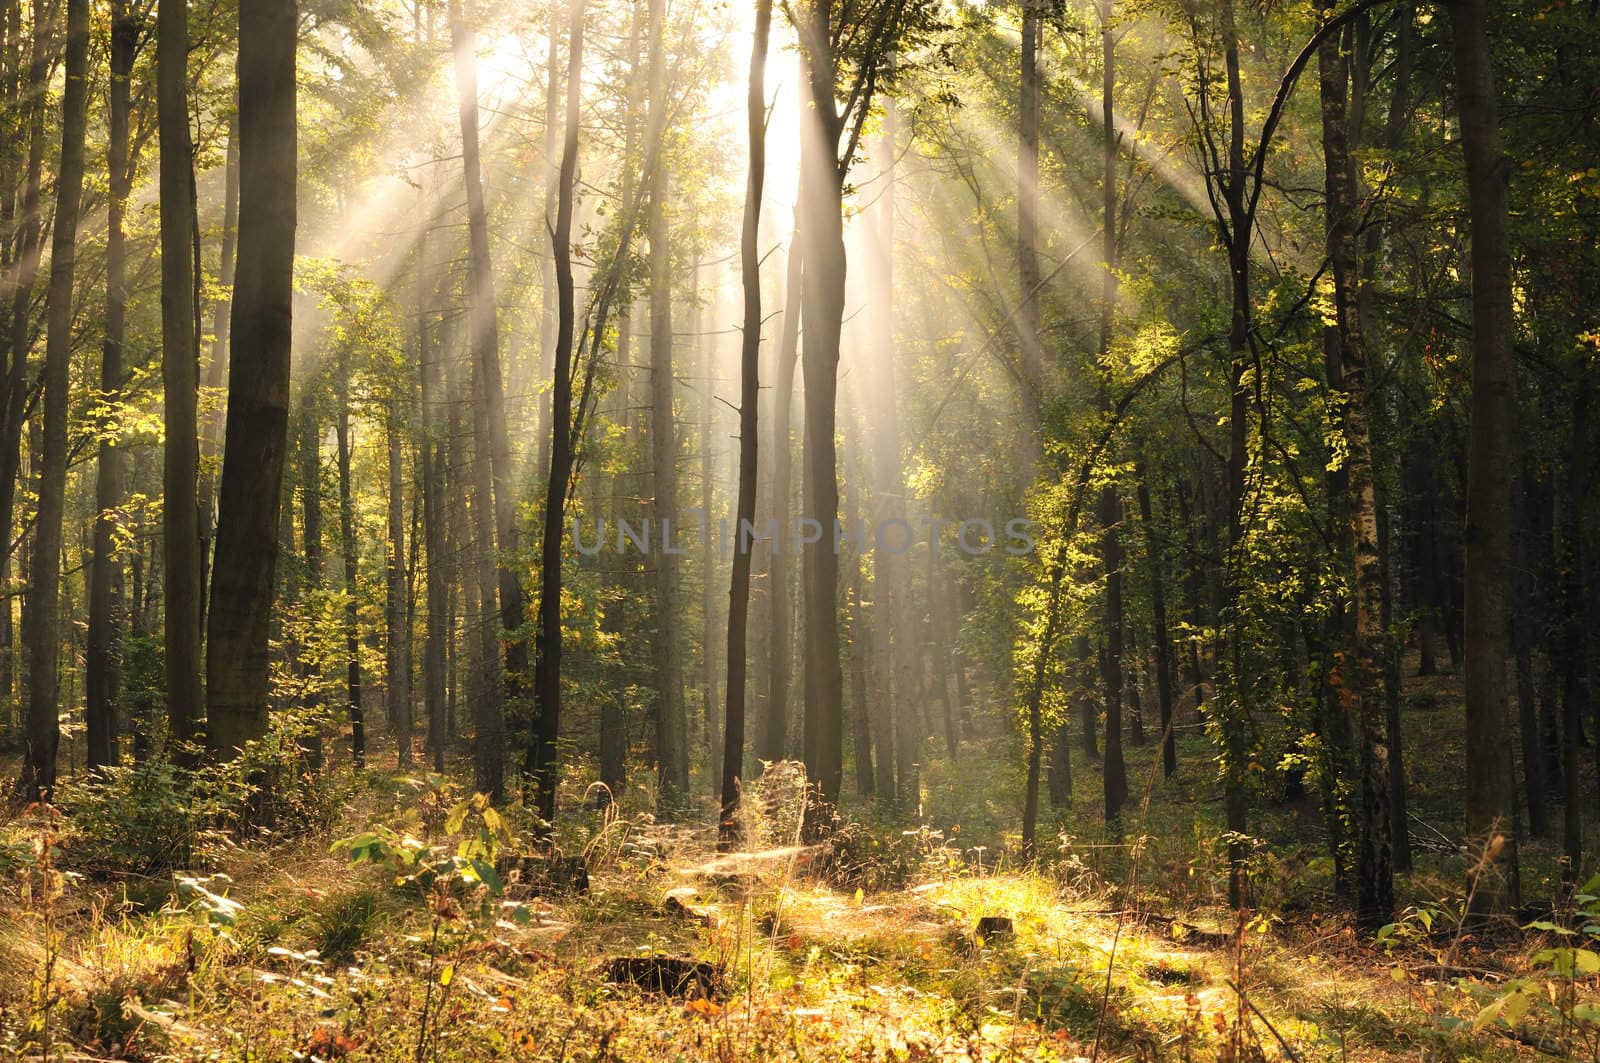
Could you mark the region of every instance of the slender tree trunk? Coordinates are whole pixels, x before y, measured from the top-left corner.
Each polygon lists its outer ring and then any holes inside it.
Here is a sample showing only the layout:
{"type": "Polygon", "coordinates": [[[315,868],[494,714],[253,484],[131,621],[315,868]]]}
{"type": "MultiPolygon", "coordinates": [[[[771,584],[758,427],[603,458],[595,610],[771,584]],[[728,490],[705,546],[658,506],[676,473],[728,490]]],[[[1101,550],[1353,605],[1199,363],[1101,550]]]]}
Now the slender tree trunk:
{"type": "MultiPolygon", "coordinates": [[[[192,152],[188,108],[188,18],[185,0],[159,0],[157,33],[158,127],[160,146],[161,293],[165,445],[163,477],[163,573],[165,585],[165,652],[169,733],[180,760],[189,757],[178,744],[199,741],[202,736],[201,574],[198,503],[197,369],[192,152]]],[[[269,541],[275,532],[275,521],[266,533],[269,541]]]]}
{"type": "MultiPolygon", "coordinates": [[[[303,556],[305,567],[305,588],[308,598],[322,589],[324,576],[322,532],[321,429],[315,397],[318,389],[314,380],[302,385],[301,412],[301,436],[298,449],[302,515],[303,556]]],[[[311,729],[307,743],[309,760],[313,771],[322,769],[325,722],[321,710],[320,676],[310,672],[319,665],[307,662],[304,678],[308,689],[303,701],[311,729]]]]}
{"type": "Polygon", "coordinates": [[[30,572],[31,584],[25,604],[23,628],[29,661],[29,692],[25,757],[19,789],[26,800],[48,799],[55,785],[59,736],[60,568],[68,450],[68,378],[71,358],[72,296],[84,167],[89,39],[89,0],[66,0],[65,82],[62,97],[62,133],[46,307],[47,327],[45,360],[42,373],[43,445],[30,572]]]}
{"type": "MultiPolygon", "coordinates": [[[[1115,835],[1120,836],[1120,816],[1128,791],[1122,743],[1122,718],[1124,694],[1123,646],[1124,642],[1122,507],[1120,494],[1115,485],[1107,485],[1101,492],[1097,508],[1101,530],[1102,562],[1105,574],[1104,607],[1106,650],[1104,669],[1106,732],[1103,784],[1106,820],[1115,835]]],[[[1116,38],[1113,23],[1113,0],[1102,0],[1100,16],[1102,45],[1103,243],[1105,262],[1100,320],[1100,356],[1104,373],[1108,370],[1114,336],[1118,282],[1116,274],[1118,254],[1118,200],[1117,181],[1118,139],[1114,125],[1115,48],[1116,38]]],[[[1110,407],[1109,393],[1102,384],[1102,406],[1110,407]]]]}
{"type": "Polygon", "coordinates": [[[409,629],[406,622],[407,578],[405,551],[405,523],[400,401],[396,398],[391,404],[386,434],[388,478],[388,547],[386,563],[385,639],[386,659],[386,702],[391,728],[396,737],[398,769],[407,770],[411,764],[413,722],[411,716],[411,661],[409,629]]]}
{"type": "MultiPolygon", "coordinates": [[[[1327,245],[1334,282],[1342,400],[1340,408],[1345,450],[1347,528],[1340,533],[1353,567],[1353,652],[1345,661],[1354,665],[1353,671],[1337,667],[1342,711],[1354,721],[1358,742],[1357,918],[1363,928],[1374,931],[1391,920],[1394,905],[1387,723],[1382,697],[1384,631],[1382,624],[1383,576],[1369,424],[1375,404],[1369,384],[1365,338],[1359,313],[1357,240],[1360,210],[1355,191],[1355,174],[1349,152],[1348,62],[1341,41],[1345,34],[1327,33],[1318,48],[1325,164],[1327,245]]],[[[1320,7],[1324,18],[1331,14],[1330,4],[1320,7]]]]}
{"type": "Polygon", "coordinates": [[[1023,0],[1020,57],[1017,170],[1017,249],[1019,304],[1017,313],[1020,347],[1021,404],[1027,423],[1025,430],[1030,450],[1037,448],[1034,436],[1038,429],[1042,384],[1042,362],[1039,303],[1035,293],[1040,281],[1037,247],[1038,238],[1040,90],[1038,59],[1042,35],[1042,0],[1023,0]]]}
{"type": "Polygon", "coordinates": [[[437,266],[431,252],[431,244],[426,231],[418,245],[418,333],[423,434],[423,525],[426,544],[426,612],[423,669],[424,706],[427,718],[427,749],[434,772],[444,772],[447,740],[446,700],[448,647],[451,640],[448,597],[449,573],[445,508],[445,475],[448,457],[445,420],[440,411],[447,401],[436,327],[436,283],[430,274],[437,266]]]}
{"type": "Polygon", "coordinates": [[[561,630],[560,610],[562,541],[567,487],[573,464],[572,422],[573,418],[572,370],[576,319],[571,240],[574,187],[577,167],[580,118],[584,0],[571,0],[566,114],[556,216],[551,236],[558,284],[558,325],[555,349],[550,462],[540,556],[540,585],[535,674],[536,730],[528,751],[527,767],[535,782],[536,811],[547,822],[554,818],[558,767],[555,750],[560,718],[561,630]]]}
{"type": "MultiPolygon", "coordinates": [[[[468,272],[470,341],[475,378],[476,430],[480,447],[487,449],[493,484],[486,511],[492,536],[481,535],[492,559],[498,549],[497,578],[500,624],[506,642],[504,668],[505,692],[517,707],[526,696],[529,651],[524,627],[526,600],[513,560],[518,547],[513,476],[504,408],[496,295],[481,172],[474,33],[465,20],[461,0],[450,0],[449,15],[459,105],[469,242],[468,272]]],[[[497,800],[503,795],[504,708],[499,695],[484,691],[479,703],[477,788],[497,800]]]]}
{"type": "Polygon", "coordinates": [[[350,429],[350,354],[348,344],[341,344],[338,357],[336,436],[340,527],[345,598],[344,611],[347,707],[351,726],[351,757],[357,768],[365,767],[366,743],[358,614],[358,550],[355,535],[354,503],[351,470],[352,444],[350,429]]]}
{"type": "Polygon", "coordinates": [[[803,292],[803,245],[797,228],[791,240],[786,268],[785,296],[773,402],[772,514],[778,529],[769,553],[770,614],[767,714],[758,756],[769,763],[784,760],[788,751],[788,699],[793,658],[792,608],[789,554],[792,549],[790,508],[793,458],[791,427],[795,371],[798,361],[803,292]]]}
{"type": "Polygon", "coordinates": [[[1573,385],[1578,392],[1573,407],[1568,454],[1564,474],[1558,482],[1556,515],[1553,522],[1556,544],[1557,599],[1563,620],[1560,626],[1562,653],[1562,726],[1564,740],[1561,745],[1564,805],[1562,874],[1565,885],[1577,885],[1583,852],[1581,792],[1578,764],[1578,738],[1590,698],[1589,669],[1591,660],[1586,652],[1588,629],[1583,588],[1584,511],[1580,500],[1588,498],[1590,483],[1589,417],[1593,408],[1590,380],[1580,377],[1573,385]]]}
{"type": "MultiPolygon", "coordinates": [[[[50,70],[50,29],[46,10],[36,5],[26,75],[18,80],[17,99],[19,126],[27,128],[27,153],[20,202],[16,207],[15,251],[7,279],[10,284],[9,361],[4,382],[3,423],[0,427],[0,530],[6,548],[0,551],[0,567],[9,578],[10,549],[21,460],[21,438],[27,418],[29,356],[33,343],[31,311],[41,258],[43,225],[40,204],[41,177],[46,146],[45,121],[45,96],[50,70]]],[[[0,653],[5,662],[5,695],[13,691],[16,668],[11,607],[9,601],[4,612],[4,641],[0,653]]],[[[12,5],[8,44],[21,62],[22,8],[12,5]]]]}
{"type": "MultiPolygon", "coordinates": [[[[239,117],[236,109],[229,117],[224,180],[224,212],[218,283],[228,293],[227,297],[216,300],[212,313],[213,338],[204,383],[205,388],[214,395],[220,392],[227,381],[228,345],[231,321],[231,292],[236,277],[238,208],[240,183],[239,168],[239,117]]],[[[202,573],[213,546],[216,529],[217,478],[219,453],[226,416],[226,403],[219,398],[216,408],[204,419],[200,444],[201,467],[199,492],[202,544],[202,573]]],[[[209,598],[209,594],[202,602],[202,623],[209,598]]]]}
{"type": "MultiPolygon", "coordinates": [[[[724,747],[722,706],[718,688],[717,642],[721,629],[717,617],[715,575],[721,547],[710,533],[717,472],[713,440],[718,429],[713,379],[716,369],[713,345],[706,337],[710,328],[706,306],[701,303],[701,266],[697,255],[691,271],[693,281],[690,305],[694,307],[696,364],[702,381],[700,388],[700,509],[705,532],[701,546],[702,565],[701,586],[702,637],[701,642],[701,704],[707,755],[707,777],[712,796],[720,798],[724,747]]],[[[715,295],[707,302],[715,307],[715,295]]]]}
{"type": "MultiPolygon", "coordinates": [[[[123,502],[126,461],[110,416],[103,422],[96,474],[96,511],[90,580],[85,682],[88,768],[93,769],[118,763],[118,707],[120,680],[120,634],[122,622],[122,565],[114,544],[119,508],[123,502]]],[[[142,30],[142,16],[130,13],[126,0],[112,0],[107,158],[109,182],[106,260],[105,337],[103,341],[100,384],[102,402],[109,407],[120,401],[124,383],[123,352],[126,329],[126,244],[124,221],[132,178],[130,155],[131,73],[142,30]]]]}
{"type": "MultiPolygon", "coordinates": [[[[654,622],[652,648],[656,688],[656,746],[658,761],[659,805],[669,813],[678,809],[689,796],[688,728],[683,696],[683,679],[677,641],[679,630],[677,556],[667,528],[678,520],[677,475],[678,435],[673,403],[672,270],[669,227],[665,206],[671,178],[661,160],[645,178],[649,181],[647,216],[650,278],[649,297],[650,335],[651,463],[654,488],[652,510],[654,528],[662,538],[651,559],[654,622]]],[[[664,132],[667,111],[664,0],[649,0],[649,135],[656,144],[664,132]]]]}
{"type": "Polygon", "coordinates": [[[1173,727],[1173,656],[1167,616],[1165,590],[1166,573],[1162,545],[1157,538],[1153,520],[1147,470],[1141,458],[1136,470],[1138,501],[1142,528],[1145,536],[1154,629],[1153,638],[1155,646],[1157,691],[1164,777],[1171,778],[1178,770],[1173,727]]]}
{"type": "MultiPolygon", "coordinates": [[[[283,0],[241,0],[239,30],[239,211],[238,264],[231,307],[232,348],[228,374],[228,401],[207,648],[209,747],[214,754],[229,756],[246,741],[264,734],[268,725],[269,655],[277,560],[276,532],[281,516],[283,475],[288,446],[297,170],[296,53],[298,22],[297,4],[283,0]]],[[[348,453],[341,445],[341,476],[348,481],[348,453]]],[[[347,429],[348,407],[342,404],[340,425],[347,429]]]]}
{"type": "Polygon", "coordinates": [[[1471,870],[1472,910],[1478,914],[1516,909],[1520,898],[1519,862],[1514,828],[1515,792],[1507,714],[1505,590],[1508,563],[1511,426],[1516,400],[1508,216],[1508,164],[1501,149],[1498,106],[1488,40],[1489,11],[1485,0],[1452,0],[1447,6],[1451,16],[1457,107],[1466,169],[1471,240],[1472,308],[1472,382],[1467,486],[1465,612],[1467,836],[1486,858],[1471,870]]]}

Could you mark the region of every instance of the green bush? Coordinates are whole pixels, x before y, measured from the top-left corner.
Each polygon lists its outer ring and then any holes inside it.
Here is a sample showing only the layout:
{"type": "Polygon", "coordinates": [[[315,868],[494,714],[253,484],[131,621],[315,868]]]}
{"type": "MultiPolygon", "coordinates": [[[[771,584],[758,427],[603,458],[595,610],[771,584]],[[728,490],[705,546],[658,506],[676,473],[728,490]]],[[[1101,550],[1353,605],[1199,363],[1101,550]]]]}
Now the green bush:
{"type": "Polygon", "coordinates": [[[185,771],[165,756],[152,757],[139,764],[104,769],[91,778],[62,783],[57,792],[57,803],[67,814],[72,827],[65,846],[68,861],[82,870],[98,874],[153,875],[179,868],[213,868],[224,853],[246,838],[295,836],[328,826],[336,805],[327,783],[308,774],[300,741],[304,730],[293,716],[276,714],[267,735],[248,744],[236,760],[185,771]]]}

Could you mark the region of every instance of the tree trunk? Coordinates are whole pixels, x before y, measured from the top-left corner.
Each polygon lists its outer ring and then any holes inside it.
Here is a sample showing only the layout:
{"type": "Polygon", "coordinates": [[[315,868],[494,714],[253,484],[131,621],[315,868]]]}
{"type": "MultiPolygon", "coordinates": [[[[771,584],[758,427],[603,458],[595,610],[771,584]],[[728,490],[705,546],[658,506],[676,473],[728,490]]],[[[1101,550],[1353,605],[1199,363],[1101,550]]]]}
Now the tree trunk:
{"type": "MultiPolygon", "coordinates": [[[[42,249],[41,178],[46,144],[44,103],[51,59],[51,31],[46,11],[36,6],[26,75],[17,88],[18,125],[27,128],[28,150],[20,202],[16,208],[15,252],[8,280],[10,284],[9,359],[3,389],[3,422],[0,426],[0,531],[7,548],[0,551],[0,571],[9,576],[10,549],[21,460],[21,438],[27,418],[29,357],[33,341],[31,313],[42,249]]],[[[0,648],[5,664],[5,684],[0,694],[8,695],[15,689],[15,655],[9,602],[4,612],[4,642],[0,648]]],[[[19,64],[21,60],[21,8],[15,5],[11,11],[12,36],[19,64]]]]}
{"type": "Polygon", "coordinates": [[[1020,350],[1021,404],[1027,424],[1023,428],[1031,450],[1035,449],[1041,399],[1042,360],[1039,302],[1035,295],[1040,281],[1037,247],[1039,187],[1040,78],[1038,64],[1043,25],[1041,0],[1023,0],[1020,57],[1017,168],[1017,251],[1019,302],[1017,314],[1020,350]]]}
{"type": "MultiPolygon", "coordinates": [[[[649,296],[650,338],[651,464],[653,485],[652,522],[661,539],[652,556],[653,637],[651,642],[656,686],[656,747],[658,762],[658,806],[673,814],[687,801],[689,793],[688,731],[678,639],[680,625],[677,600],[678,564],[668,525],[678,522],[677,476],[678,436],[673,404],[674,390],[670,237],[665,206],[671,179],[660,160],[645,178],[648,182],[649,296]]],[[[649,133],[652,143],[658,143],[665,130],[667,107],[664,0],[649,0],[649,133]]]]}
{"type": "Polygon", "coordinates": [[[1471,242],[1472,306],[1472,378],[1465,542],[1464,639],[1466,710],[1466,835],[1483,861],[1471,861],[1471,908],[1476,914],[1514,910],[1520,902],[1519,862],[1514,828],[1515,797],[1507,714],[1505,589],[1508,562],[1511,425],[1516,400],[1508,216],[1508,165],[1501,149],[1498,106],[1488,40],[1489,11],[1485,0],[1450,0],[1456,99],[1466,169],[1471,242]]]}
{"type": "Polygon", "coordinates": [[[553,372],[552,439],[540,558],[540,587],[535,674],[536,730],[528,751],[527,768],[535,783],[535,810],[547,822],[554,818],[558,770],[556,751],[560,717],[561,631],[560,602],[562,541],[567,487],[573,464],[572,418],[573,414],[572,367],[576,320],[571,241],[574,186],[577,168],[580,118],[584,0],[572,0],[569,33],[569,54],[565,126],[555,222],[551,234],[558,286],[558,324],[553,372]]]}
{"type": "Polygon", "coordinates": [[[773,434],[772,513],[778,529],[769,554],[770,614],[767,712],[758,757],[768,762],[782,761],[788,753],[788,699],[793,659],[793,644],[790,564],[792,525],[790,514],[793,456],[791,429],[795,370],[798,362],[804,279],[802,242],[797,228],[791,240],[786,267],[785,297],[773,402],[773,434]]]}
{"type": "MultiPolygon", "coordinates": [[[[120,683],[120,634],[122,622],[122,569],[115,543],[117,511],[123,502],[126,460],[109,416],[103,424],[96,473],[96,510],[90,585],[85,677],[87,741],[86,758],[90,770],[118,763],[118,698],[120,683]]],[[[130,155],[131,73],[142,28],[142,14],[130,14],[126,0],[112,0],[107,159],[109,175],[105,325],[100,378],[101,401],[110,408],[120,401],[124,378],[123,358],[126,329],[126,243],[124,223],[132,176],[130,155]]]]}
{"type": "Polygon", "coordinates": [[[344,611],[347,705],[351,728],[351,744],[352,760],[358,769],[365,766],[366,744],[358,615],[358,553],[354,522],[354,505],[351,471],[352,441],[350,437],[350,359],[349,344],[341,344],[338,356],[336,435],[340,525],[345,601],[344,611]]]}
{"type": "MultiPolygon", "coordinates": [[[[232,349],[228,373],[228,403],[207,645],[209,748],[226,758],[247,740],[264,735],[268,722],[270,621],[276,589],[276,530],[280,520],[283,474],[288,445],[297,169],[296,54],[298,19],[296,4],[280,0],[242,0],[239,19],[239,212],[238,261],[231,310],[232,349]]],[[[341,473],[348,479],[348,456],[342,449],[341,473]]],[[[341,406],[341,427],[347,423],[348,408],[341,406]]]]}
{"type": "Polygon", "coordinates": [[[1166,577],[1162,545],[1157,538],[1153,522],[1147,470],[1142,458],[1136,470],[1141,525],[1145,535],[1153,618],[1157,677],[1157,689],[1164,777],[1171,778],[1178,768],[1173,727],[1173,660],[1166,608],[1165,587],[1166,577]]]}
{"type": "MultiPolygon", "coordinates": [[[[165,587],[165,646],[169,735],[177,760],[190,759],[182,744],[202,739],[201,583],[198,502],[197,371],[192,150],[189,133],[187,56],[189,43],[187,7],[183,0],[159,0],[157,29],[158,129],[160,140],[161,303],[164,412],[163,527],[163,572],[165,587]]],[[[275,533],[275,521],[266,532],[268,542],[275,533]]]]}
{"type": "Polygon", "coordinates": [[[830,40],[824,13],[810,12],[812,24],[800,37],[817,43],[801,49],[815,126],[802,132],[800,230],[804,259],[802,361],[804,392],[804,517],[814,523],[818,538],[802,547],[805,622],[803,759],[814,796],[807,810],[812,834],[838,800],[842,778],[842,678],[838,624],[838,558],[832,536],[839,509],[836,451],[837,374],[845,297],[846,258],[843,237],[843,177],[835,153],[840,131],[835,102],[836,63],[821,43],[830,40]]]}
{"type": "Polygon", "coordinates": [[[427,718],[427,748],[434,772],[444,772],[447,740],[447,661],[450,636],[448,592],[449,586],[445,485],[448,456],[445,419],[441,415],[441,407],[447,404],[440,346],[436,332],[437,314],[435,299],[437,285],[429,275],[437,267],[426,231],[418,244],[418,334],[423,435],[423,525],[426,544],[426,610],[423,670],[424,707],[427,718]]]}
{"type": "Polygon", "coordinates": [[[28,652],[29,688],[25,758],[19,788],[26,801],[48,800],[55,785],[59,736],[60,569],[68,451],[68,380],[71,357],[72,295],[84,168],[89,40],[89,0],[66,0],[65,84],[62,95],[62,134],[46,308],[47,325],[45,361],[42,372],[43,442],[28,596],[25,602],[23,630],[28,652]]]}
{"type": "MultiPolygon", "coordinates": [[[[1114,484],[1101,490],[1097,508],[1101,532],[1102,563],[1105,574],[1104,611],[1106,650],[1103,672],[1105,691],[1106,734],[1103,785],[1106,821],[1115,836],[1120,837],[1120,812],[1128,794],[1122,743],[1122,717],[1124,689],[1123,648],[1124,641],[1122,511],[1121,497],[1114,484]]],[[[1118,139],[1114,122],[1115,49],[1116,35],[1112,24],[1113,0],[1102,0],[1100,16],[1102,45],[1102,126],[1103,200],[1102,231],[1105,266],[1100,313],[1100,357],[1103,373],[1108,372],[1114,333],[1118,283],[1116,273],[1118,253],[1118,199],[1116,173],[1118,157],[1118,139]]],[[[1109,392],[1102,383],[1101,406],[1110,408],[1109,392]]]]}
{"type": "MultiPolygon", "coordinates": [[[[1355,668],[1336,667],[1344,714],[1355,721],[1358,744],[1357,917],[1362,927],[1372,932],[1390,921],[1394,906],[1387,718],[1382,699],[1384,636],[1382,622],[1383,576],[1369,423],[1375,404],[1368,381],[1365,338],[1359,313],[1357,243],[1360,207],[1355,192],[1355,173],[1349,151],[1348,64],[1339,33],[1326,33],[1318,47],[1326,192],[1325,225],[1329,258],[1333,273],[1342,396],[1340,408],[1345,451],[1347,527],[1338,534],[1348,554],[1340,560],[1352,565],[1353,651],[1344,661],[1355,668]]],[[[1326,2],[1320,9],[1325,19],[1332,13],[1326,2]]]]}
{"type": "Polygon", "coordinates": [[[386,660],[386,703],[391,729],[397,740],[397,767],[402,771],[410,768],[412,752],[411,684],[410,680],[411,650],[408,626],[406,622],[407,578],[405,551],[405,523],[400,401],[396,399],[391,402],[386,434],[388,479],[388,546],[386,564],[385,638],[386,660]]]}
{"type": "MultiPolygon", "coordinates": [[[[321,430],[315,396],[317,388],[314,380],[302,385],[301,412],[301,433],[298,451],[302,514],[303,557],[306,571],[305,586],[308,596],[322,589],[324,574],[322,537],[321,430]]],[[[318,665],[308,663],[303,678],[309,688],[303,702],[311,730],[307,742],[310,765],[313,771],[320,771],[323,765],[323,747],[325,723],[321,709],[320,675],[313,675],[310,670],[318,665]]]]}
{"type": "MultiPolygon", "coordinates": [[[[528,645],[524,629],[525,596],[512,561],[517,549],[513,475],[504,409],[496,294],[481,173],[474,31],[465,20],[461,0],[450,0],[449,16],[462,141],[463,173],[466,192],[469,242],[468,279],[470,345],[475,376],[475,434],[480,448],[487,450],[493,487],[479,525],[482,545],[496,561],[500,627],[506,641],[504,669],[505,692],[516,705],[525,697],[528,667],[528,645]]],[[[482,692],[475,741],[479,754],[477,788],[499,801],[503,794],[504,709],[500,693],[482,692]]]]}
{"type": "MultiPolygon", "coordinates": [[[[226,401],[219,395],[227,380],[228,345],[231,320],[231,292],[236,278],[238,209],[240,182],[239,171],[239,116],[236,109],[229,117],[224,180],[224,212],[218,283],[228,293],[227,297],[216,300],[212,313],[213,338],[203,386],[214,396],[217,406],[205,417],[200,443],[201,465],[199,491],[202,547],[202,571],[204,575],[208,554],[213,550],[216,528],[217,468],[226,412],[226,401]]],[[[208,593],[202,600],[202,624],[206,624],[205,613],[210,598],[208,593]]]]}

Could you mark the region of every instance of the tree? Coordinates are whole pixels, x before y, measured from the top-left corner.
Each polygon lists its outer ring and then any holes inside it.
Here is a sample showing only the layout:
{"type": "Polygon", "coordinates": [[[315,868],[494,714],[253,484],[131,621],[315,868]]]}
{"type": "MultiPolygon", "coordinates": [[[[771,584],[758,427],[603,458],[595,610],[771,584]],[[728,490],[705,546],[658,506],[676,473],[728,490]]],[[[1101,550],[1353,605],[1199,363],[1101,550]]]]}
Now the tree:
{"type": "Polygon", "coordinates": [[[131,74],[144,30],[143,12],[131,11],[125,0],[112,0],[111,17],[107,158],[108,173],[105,332],[101,357],[100,398],[109,411],[101,420],[102,435],[96,469],[96,505],[85,670],[88,767],[114,766],[118,760],[117,706],[119,682],[119,639],[121,623],[122,569],[115,538],[124,491],[126,459],[118,440],[114,405],[121,400],[125,379],[124,358],[127,301],[125,217],[135,164],[131,149],[131,74]]]}
{"type": "Polygon", "coordinates": [[[529,746],[526,767],[534,781],[537,813],[547,821],[554,819],[557,772],[555,743],[559,735],[561,655],[561,545],[567,491],[573,466],[573,358],[576,327],[576,312],[572,260],[572,215],[578,157],[581,93],[584,0],[570,0],[569,45],[565,123],[555,219],[551,234],[558,290],[558,322],[553,369],[551,444],[540,561],[540,594],[537,624],[535,668],[535,732],[529,746]]]}
{"type": "Polygon", "coordinates": [[[60,152],[46,304],[47,326],[45,360],[42,372],[43,439],[30,573],[31,585],[25,605],[23,631],[28,650],[29,688],[26,755],[19,786],[25,800],[47,800],[56,782],[56,757],[59,738],[59,653],[62,532],[68,453],[68,373],[71,356],[72,300],[84,167],[84,143],[87,118],[89,31],[89,0],[67,0],[66,35],[60,152]]]}
{"type": "Polygon", "coordinates": [[[1470,433],[1466,506],[1465,557],[1466,817],[1467,834],[1485,857],[1471,868],[1472,909],[1479,914],[1517,908],[1520,897],[1518,850],[1514,829],[1515,791],[1507,713],[1505,588],[1509,553],[1509,479],[1511,472],[1511,424],[1516,402],[1510,251],[1507,227],[1509,170],[1500,142],[1500,116],[1488,38],[1489,12],[1485,0],[1450,0],[1456,100],[1467,179],[1472,301],[1470,433]]]}
{"type": "Polygon", "coordinates": [[[757,0],[746,100],[746,128],[749,156],[740,243],[741,278],[743,297],[740,361],[739,451],[735,541],[729,599],[726,670],[726,699],[718,846],[727,850],[738,844],[738,811],[742,786],[746,719],[747,628],[753,541],[746,531],[754,525],[758,466],[758,433],[759,363],[762,325],[760,276],[759,225],[765,176],[765,73],[772,18],[772,0],[757,0]]]}
{"type": "Polygon", "coordinates": [[[239,210],[238,263],[231,309],[232,348],[228,377],[228,402],[207,644],[208,746],[215,755],[227,757],[267,727],[270,621],[274,599],[283,473],[288,446],[297,166],[296,83],[297,9],[290,0],[241,0],[239,18],[239,210]]]}
{"type": "MultiPolygon", "coordinates": [[[[165,436],[163,475],[163,568],[166,592],[164,625],[169,737],[180,759],[188,757],[181,745],[202,738],[202,694],[200,528],[198,509],[198,433],[196,395],[198,376],[195,314],[193,181],[188,98],[188,14],[184,0],[159,0],[157,30],[157,99],[160,160],[162,367],[165,436]]],[[[277,534],[274,521],[268,536],[277,534]]]]}
{"type": "MultiPolygon", "coordinates": [[[[1336,690],[1345,715],[1353,719],[1359,742],[1356,787],[1360,796],[1357,853],[1357,913],[1363,927],[1374,932],[1392,918],[1394,903],[1386,716],[1381,693],[1384,650],[1382,619],[1383,580],[1369,413],[1374,406],[1365,337],[1359,308],[1357,245],[1359,207],[1355,193],[1355,170],[1349,153],[1348,61],[1339,35],[1325,34],[1318,48],[1326,195],[1325,218],[1328,258],[1333,276],[1336,323],[1333,340],[1338,346],[1341,421],[1347,499],[1333,501],[1346,515],[1335,535],[1342,548],[1337,561],[1350,575],[1354,611],[1349,669],[1336,664],[1336,690]]],[[[1320,7],[1324,19],[1332,13],[1331,3],[1320,7]]]]}
{"type": "MultiPolygon", "coordinates": [[[[527,682],[528,648],[525,630],[525,596],[511,559],[518,548],[512,462],[506,429],[496,294],[481,173],[476,66],[474,35],[464,16],[460,0],[450,0],[449,13],[462,138],[463,178],[466,189],[469,245],[468,271],[469,331],[474,379],[476,445],[487,459],[492,480],[491,491],[480,499],[480,547],[494,564],[501,627],[506,642],[504,672],[506,691],[515,702],[521,698],[527,682]]],[[[483,692],[475,745],[478,752],[478,788],[498,799],[503,792],[504,713],[498,693],[483,692]]]]}
{"type": "MultiPolygon", "coordinates": [[[[652,511],[656,533],[663,537],[652,559],[654,623],[652,647],[656,684],[656,747],[661,807],[671,810],[686,801],[689,789],[688,723],[683,698],[683,679],[676,639],[679,627],[677,598],[678,568],[674,545],[667,539],[668,529],[678,516],[678,435],[673,406],[672,264],[666,200],[671,177],[659,160],[645,176],[649,182],[646,225],[650,248],[649,321],[650,338],[651,464],[654,489],[652,511]]],[[[666,129],[670,101],[667,91],[665,0],[650,0],[648,68],[650,111],[647,135],[650,144],[659,145],[666,129]]]]}
{"type": "Polygon", "coordinates": [[[805,467],[803,516],[816,524],[817,538],[803,547],[805,606],[805,689],[804,762],[817,799],[807,806],[813,830],[838,798],[842,778],[843,698],[838,619],[838,545],[835,533],[839,510],[835,433],[840,336],[844,317],[846,261],[843,233],[844,185],[878,88],[892,76],[892,53],[908,22],[908,8],[897,0],[881,0],[862,7],[836,4],[835,0],[809,0],[794,7],[806,95],[812,109],[801,129],[799,231],[804,273],[802,297],[805,467]]]}

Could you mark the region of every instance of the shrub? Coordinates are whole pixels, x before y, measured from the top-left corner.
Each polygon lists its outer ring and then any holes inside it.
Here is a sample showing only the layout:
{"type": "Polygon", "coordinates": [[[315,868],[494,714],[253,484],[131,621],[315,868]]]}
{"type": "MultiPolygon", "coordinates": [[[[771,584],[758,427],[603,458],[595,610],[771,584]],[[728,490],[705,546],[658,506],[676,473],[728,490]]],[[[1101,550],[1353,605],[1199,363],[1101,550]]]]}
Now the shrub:
{"type": "Polygon", "coordinates": [[[304,730],[293,716],[280,713],[263,739],[250,742],[237,759],[187,772],[162,755],[133,765],[102,769],[92,778],[63,783],[57,790],[57,802],[69,815],[71,830],[65,845],[66,858],[82,870],[103,874],[154,875],[178,868],[214,867],[221,855],[246,837],[292,836],[328,826],[335,806],[328,784],[307,774],[299,741],[304,730]]]}

